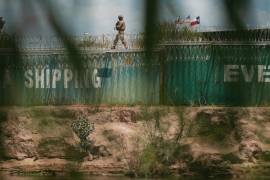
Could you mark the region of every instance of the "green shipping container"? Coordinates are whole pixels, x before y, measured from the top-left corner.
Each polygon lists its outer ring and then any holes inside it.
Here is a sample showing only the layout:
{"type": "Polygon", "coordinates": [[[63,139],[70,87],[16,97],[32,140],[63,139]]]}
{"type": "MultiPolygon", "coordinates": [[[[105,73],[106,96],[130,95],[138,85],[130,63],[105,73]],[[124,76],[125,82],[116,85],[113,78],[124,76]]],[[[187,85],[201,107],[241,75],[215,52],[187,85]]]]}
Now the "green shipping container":
{"type": "Polygon", "coordinates": [[[0,51],[0,74],[0,105],[54,105],[77,104],[127,104],[132,105],[136,104],[159,105],[222,105],[229,106],[234,105],[241,106],[268,105],[270,101],[270,83],[269,48],[267,44],[217,44],[197,43],[195,44],[186,44],[166,45],[160,50],[156,51],[152,54],[151,59],[147,59],[144,51],[130,51],[118,52],[114,51],[104,52],[82,52],[82,66],[75,69],[70,60],[76,61],[74,56],[70,57],[63,51],[48,51],[28,50],[19,55],[11,52],[0,51]]]}
{"type": "Polygon", "coordinates": [[[268,105],[270,101],[270,83],[269,48],[267,45],[237,44],[203,44],[205,45],[175,46],[166,47],[165,72],[165,95],[164,100],[166,104],[177,105],[189,104],[204,105],[224,105],[229,106],[234,105],[241,106],[268,105]]]}

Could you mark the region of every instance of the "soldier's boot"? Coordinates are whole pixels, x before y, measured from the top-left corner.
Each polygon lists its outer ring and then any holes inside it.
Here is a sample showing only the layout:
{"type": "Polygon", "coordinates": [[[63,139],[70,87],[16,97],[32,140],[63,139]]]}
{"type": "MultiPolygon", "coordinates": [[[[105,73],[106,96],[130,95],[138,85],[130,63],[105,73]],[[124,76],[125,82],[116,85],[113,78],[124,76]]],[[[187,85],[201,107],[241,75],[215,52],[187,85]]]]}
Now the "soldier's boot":
{"type": "Polygon", "coordinates": [[[114,39],[113,46],[112,45],[111,49],[115,49],[118,41],[118,36],[116,36],[115,41],[114,39]]]}
{"type": "Polygon", "coordinates": [[[116,47],[118,40],[116,40],[118,39],[114,40],[113,45],[111,48],[112,49],[116,49],[116,47]]]}

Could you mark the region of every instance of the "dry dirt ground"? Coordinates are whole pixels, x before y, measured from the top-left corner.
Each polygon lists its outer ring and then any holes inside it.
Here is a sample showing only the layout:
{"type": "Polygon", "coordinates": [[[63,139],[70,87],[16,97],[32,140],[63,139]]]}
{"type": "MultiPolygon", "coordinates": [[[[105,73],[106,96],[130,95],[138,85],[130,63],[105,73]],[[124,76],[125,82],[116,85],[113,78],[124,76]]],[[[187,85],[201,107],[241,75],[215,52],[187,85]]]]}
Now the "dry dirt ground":
{"type": "Polygon", "coordinates": [[[263,107],[245,108],[207,107],[156,107],[134,106],[130,107],[88,106],[41,106],[39,107],[0,107],[0,126],[1,130],[0,149],[0,170],[4,172],[17,175],[37,172],[46,175],[46,173],[59,173],[77,171],[97,175],[107,175],[124,174],[136,166],[136,159],[139,153],[150,140],[150,136],[156,135],[156,123],[158,122],[164,138],[169,140],[179,138],[179,143],[190,146],[188,154],[193,158],[189,163],[184,159],[179,158],[170,166],[171,170],[177,174],[192,172],[195,166],[204,166],[215,167],[225,163],[230,169],[235,179],[249,174],[250,178],[259,175],[268,176],[270,156],[270,108],[263,107]],[[80,140],[71,127],[72,122],[81,115],[85,116],[88,121],[94,123],[95,129],[88,137],[93,143],[97,153],[92,154],[83,151],[80,146],[80,140]]]}

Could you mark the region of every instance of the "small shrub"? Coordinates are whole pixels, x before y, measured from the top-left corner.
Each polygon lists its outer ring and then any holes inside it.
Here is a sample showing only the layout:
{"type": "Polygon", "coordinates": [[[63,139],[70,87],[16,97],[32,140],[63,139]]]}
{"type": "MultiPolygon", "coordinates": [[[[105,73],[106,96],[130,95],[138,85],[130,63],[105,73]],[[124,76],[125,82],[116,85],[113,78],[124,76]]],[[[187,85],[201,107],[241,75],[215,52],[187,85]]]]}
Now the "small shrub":
{"type": "MultiPolygon", "coordinates": [[[[135,169],[131,169],[128,174],[130,175],[149,178],[152,177],[161,177],[168,176],[172,173],[169,167],[177,162],[176,161],[182,158],[186,159],[191,161],[192,159],[189,152],[191,148],[187,145],[183,145],[178,142],[180,137],[176,140],[175,138],[169,139],[166,136],[166,131],[162,127],[162,121],[160,121],[161,114],[157,111],[152,113],[153,121],[149,122],[151,124],[149,128],[148,142],[144,146],[137,155],[136,160],[132,161],[134,164],[128,167],[132,167],[135,169]]],[[[180,126],[184,124],[180,124],[180,126]]]]}
{"type": "Polygon", "coordinates": [[[88,136],[93,132],[95,128],[94,129],[94,124],[88,121],[88,119],[84,116],[79,116],[79,118],[73,122],[72,122],[71,126],[76,135],[80,138],[80,144],[82,149],[87,152],[91,150],[92,148],[92,141],[90,140],[88,140],[88,136]]]}
{"type": "Polygon", "coordinates": [[[170,166],[176,163],[176,161],[180,159],[184,159],[187,161],[192,161],[192,157],[189,152],[190,150],[190,146],[186,145],[182,145],[178,143],[173,140],[166,140],[161,137],[155,139],[144,147],[144,148],[139,155],[138,160],[139,165],[137,170],[136,171],[138,175],[138,176],[145,177],[161,177],[168,176],[172,173],[170,169],[170,166]]]}
{"type": "Polygon", "coordinates": [[[143,177],[151,177],[155,176],[167,174],[165,173],[168,172],[168,171],[164,165],[164,164],[161,163],[161,158],[160,160],[158,149],[152,144],[148,144],[142,152],[141,156],[139,157],[140,165],[138,171],[139,171],[138,174],[143,177]]]}

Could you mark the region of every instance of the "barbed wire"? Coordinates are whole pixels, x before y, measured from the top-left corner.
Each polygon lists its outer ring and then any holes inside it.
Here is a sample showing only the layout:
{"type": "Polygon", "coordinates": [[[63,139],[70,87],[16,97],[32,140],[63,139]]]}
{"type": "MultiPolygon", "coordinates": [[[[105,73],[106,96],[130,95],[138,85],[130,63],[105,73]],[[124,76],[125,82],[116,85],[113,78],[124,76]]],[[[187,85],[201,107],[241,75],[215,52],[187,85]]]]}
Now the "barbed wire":
{"type": "MultiPolygon", "coordinates": [[[[12,36],[5,34],[0,34],[0,48],[11,48],[15,44],[17,48],[28,49],[58,49],[65,48],[64,39],[54,36],[30,35],[16,36],[12,36]]],[[[113,44],[115,34],[90,35],[89,35],[87,33],[86,35],[76,36],[69,36],[64,38],[71,40],[78,48],[85,49],[110,49],[113,44]]],[[[138,33],[139,34],[125,34],[125,38],[128,42],[128,48],[133,49],[140,49],[143,45],[143,38],[142,34],[138,33]]],[[[121,42],[119,42],[118,45],[121,49],[121,42]]]]}
{"type": "MultiPolygon", "coordinates": [[[[208,31],[204,31],[197,29],[192,30],[187,28],[182,29],[178,29],[172,24],[167,24],[158,30],[158,42],[161,44],[167,43],[204,42],[243,42],[241,41],[250,42],[266,42],[270,41],[270,28],[261,29],[263,28],[254,29],[238,30],[239,31],[232,30],[208,31]]],[[[15,44],[17,48],[26,49],[61,49],[65,48],[64,40],[56,36],[28,35],[18,36],[14,35],[10,35],[2,33],[0,36],[0,48],[13,48],[15,44]]],[[[64,37],[75,43],[76,46],[81,49],[96,49],[103,50],[110,49],[113,44],[115,34],[110,34],[92,35],[85,33],[84,35],[76,36],[72,36],[64,37]]],[[[131,34],[133,33],[126,33],[125,38],[128,43],[128,49],[143,49],[144,45],[144,33],[131,34]]],[[[118,44],[118,48],[124,48],[120,41],[118,44]]]]}

